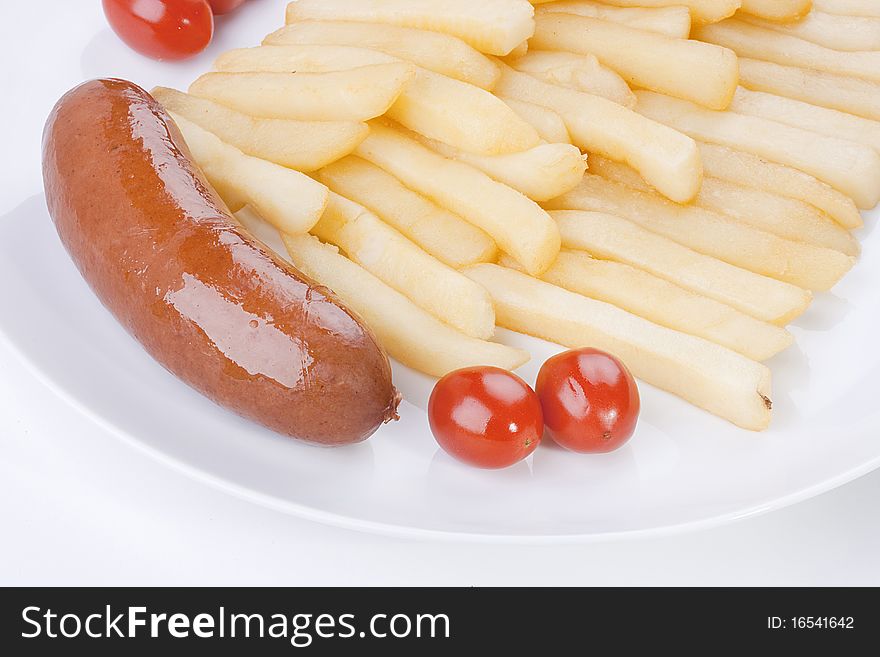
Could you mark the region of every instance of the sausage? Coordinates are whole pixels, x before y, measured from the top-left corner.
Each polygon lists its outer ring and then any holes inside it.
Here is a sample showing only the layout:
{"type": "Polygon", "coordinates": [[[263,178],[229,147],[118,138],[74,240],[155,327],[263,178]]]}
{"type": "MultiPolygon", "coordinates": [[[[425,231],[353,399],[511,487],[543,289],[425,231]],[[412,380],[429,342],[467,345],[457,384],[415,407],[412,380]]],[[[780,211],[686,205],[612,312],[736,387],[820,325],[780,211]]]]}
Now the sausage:
{"type": "Polygon", "coordinates": [[[83,83],[62,97],[51,112],[43,134],[43,176],[48,208],[61,240],[86,281],[106,307],[161,365],[213,401],[280,433],[314,443],[334,445],[358,442],[370,436],[382,423],[395,418],[399,396],[393,385],[387,356],[370,330],[327,289],[318,285],[270,251],[235,221],[201,174],[172,119],[146,91],[125,80],[103,79],[83,83]]]}

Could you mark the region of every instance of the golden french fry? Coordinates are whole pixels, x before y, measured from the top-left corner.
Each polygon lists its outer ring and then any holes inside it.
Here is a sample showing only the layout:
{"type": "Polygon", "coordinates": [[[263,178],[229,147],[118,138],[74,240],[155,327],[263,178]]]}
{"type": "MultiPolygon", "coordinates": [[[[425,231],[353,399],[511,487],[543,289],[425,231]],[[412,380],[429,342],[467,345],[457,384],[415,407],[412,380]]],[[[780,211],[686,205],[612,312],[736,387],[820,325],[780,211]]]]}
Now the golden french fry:
{"type": "Polygon", "coordinates": [[[498,95],[500,99],[504,101],[518,116],[532,126],[543,140],[552,143],[572,143],[564,122],[558,113],[546,107],[512,98],[498,95]]]}
{"type": "Polygon", "coordinates": [[[714,109],[726,109],[734,93],[738,77],[737,58],[733,51],[716,45],[695,41],[676,39],[618,24],[587,17],[542,12],[536,18],[536,31],[530,42],[531,47],[542,50],[560,50],[583,54],[594,54],[602,63],[616,71],[630,84],[690,100],[714,109]]]}
{"type": "Polygon", "coordinates": [[[368,208],[386,223],[395,228],[436,258],[456,269],[471,264],[494,261],[497,256],[497,249],[492,239],[483,231],[403,185],[399,180],[378,167],[356,156],[348,156],[318,171],[316,175],[318,180],[334,191],[368,208]]]}
{"type": "Polygon", "coordinates": [[[766,92],[816,105],[857,115],[873,120],[880,120],[880,83],[839,75],[745,58],[740,58],[740,84],[749,89],[766,92]]]}
{"type": "Polygon", "coordinates": [[[813,4],[813,0],[742,0],[741,13],[780,22],[796,21],[806,16],[810,13],[813,4]]]}
{"type": "Polygon", "coordinates": [[[813,0],[813,5],[814,9],[834,14],[867,17],[880,18],[880,6],[877,5],[875,0],[813,0]]]}
{"type": "Polygon", "coordinates": [[[528,0],[483,0],[476,2],[469,0],[449,0],[439,3],[434,0],[299,0],[287,6],[287,23],[293,23],[302,20],[341,20],[382,23],[431,30],[450,34],[461,39],[481,52],[497,55],[505,55],[531,36],[534,28],[533,15],[534,11],[528,0]]]}
{"type": "Polygon", "coordinates": [[[694,38],[731,49],[740,56],[764,60],[786,65],[792,65],[880,82],[880,52],[841,52],[792,36],[733,19],[729,19],[721,23],[695,28],[694,38]]]}
{"type": "MultiPolygon", "coordinates": [[[[833,249],[852,256],[858,255],[860,248],[856,239],[845,229],[823,212],[804,202],[719,179],[706,177],[698,195],[694,200],[695,205],[735,219],[784,238],[833,249]]],[[[635,171],[625,165],[599,157],[592,157],[589,171],[606,179],[642,191],[653,191],[635,171]]]]}
{"type": "Polygon", "coordinates": [[[485,291],[466,277],[434,258],[362,206],[331,191],[326,210],[311,232],[323,241],[336,245],[352,260],[443,322],[472,337],[487,339],[494,335],[495,321],[491,301],[485,291]]]}
{"type": "Polygon", "coordinates": [[[606,303],[594,300],[498,265],[482,264],[467,268],[464,273],[485,287],[492,297],[499,325],[574,348],[589,346],[604,350],[621,358],[636,377],[679,396],[694,404],[747,429],[758,430],[766,428],[770,419],[770,371],[766,367],[735,352],[708,341],[660,326],[606,303]]]}
{"type": "Polygon", "coordinates": [[[800,288],[729,264],[717,259],[697,252],[621,217],[599,212],[561,210],[551,212],[551,216],[557,221],[565,248],[586,251],[598,258],[620,262],[645,271],[693,292],[739,310],[757,319],[779,325],[787,324],[805,311],[811,300],[811,293],[800,288]]]}
{"type": "Polygon", "coordinates": [[[729,112],[714,112],[682,100],[641,90],[638,94],[638,110],[649,117],[683,132],[696,139],[747,151],[773,161],[799,169],[831,185],[852,198],[860,208],[871,208],[880,200],[880,155],[868,146],[817,134],[761,118],[729,112]]]}
{"type": "Polygon", "coordinates": [[[704,23],[714,23],[733,15],[741,5],[741,0],[601,0],[601,4],[629,8],[664,8],[672,6],[684,6],[688,8],[695,24],[704,23]]]}
{"type": "Polygon", "coordinates": [[[768,192],[779,193],[810,204],[820,209],[836,220],[842,226],[849,229],[862,227],[863,221],[858,209],[850,198],[823,182],[797,169],[765,160],[753,154],[713,144],[698,142],[700,149],[706,175],[768,192]]]}
{"type": "Polygon", "coordinates": [[[570,144],[542,144],[529,150],[516,153],[493,156],[478,155],[459,150],[441,142],[417,137],[425,145],[447,158],[463,162],[480,170],[495,180],[503,183],[536,201],[545,201],[565,193],[577,186],[587,168],[586,158],[577,147],[570,144]]]}
{"type": "MultiPolygon", "coordinates": [[[[586,251],[562,250],[554,263],[540,278],[544,281],[590,298],[608,303],[662,326],[711,341],[759,362],[764,361],[782,351],[792,344],[793,336],[783,328],[760,320],[710,298],[694,293],[649,273],[622,263],[594,258],[586,251]]],[[[507,256],[503,256],[498,264],[516,269],[520,268],[507,256]]]]}
{"type": "Polygon", "coordinates": [[[280,230],[292,233],[306,232],[316,223],[325,208],[328,197],[327,188],[303,174],[271,162],[246,155],[233,146],[222,141],[215,135],[174,112],[169,112],[181,131],[194,159],[223,200],[234,211],[247,204],[252,205],[259,213],[280,230]]]}
{"type": "MultiPolygon", "coordinates": [[[[490,154],[520,151],[536,145],[541,141],[536,131],[494,95],[481,88],[428,70],[415,65],[410,65],[413,71],[413,78],[402,90],[396,102],[387,109],[387,114],[405,126],[429,137],[438,139],[469,151],[490,154]]],[[[378,51],[348,46],[320,45],[289,45],[285,46],[266,46],[232,51],[220,57],[214,65],[227,71],[253,71],[283,73],[328,73],[339,69],[348,70],[366,66],[389,65],[402,60],[378,51]]]]}
{"type": "Polygon", "coordinates": [[[502,74],[496,90],[499,94],[538,104],[554,110],[563,118],[574,144],[583,150],[603,155],[615,160],[623,161],[639,171],[642,176],[669,198],[681,202],[688,202],[698,191],[702,176],[702,168],[697,147],[693,140],[678,132],[653,121],[645,120],[637,113],[603,98],[548,84],[530,76],[502,65],[502,74]]]}
{"type": "Polygon", "coordinates": [[[376,50],[409,61],[422,67],[486,89],[491,89],[497,80],[498,74],[497,66],[487,57],[457,38],[443,33],[385,24],[342,21],[298,21],[282,28],[266,37],[262,43],[269,45],[317,44],[354,46],[376,50]]]}
{"type": "Polygon", "coordinates": [[[626,83],[618,74],[600,64],[594,55],[578,55],[571,53],[533,50],[523,57],[509,61],[510,66],[519,71],[530,74],[546,82],[600,96],[622,105],[632,108],[636,101],[635,96],[626,83]]]}
{"type": "Polygon", "coordinates": [[[539,274],[549,266],[559,251],[559,233],[554,221],[533,201],[507,186],[494,180],[471,166],[442,157],[397,130],[373,121],[370,135],[356,148],[356,154],[391,173],[406,185],[479,227],[491,236],[500,248],[512,256],[531,273],[539,274]]]}
{"type": "Polygon", "coordinates": [[[411,63],[396,63],[367,66],[351,70],[326,73],[237,73],[215,72],[204,74],[189,87],[191,93],[256,117],[305,120],[329,120],[360,121],[383,115],[397,99],[414,74],[411,63]]]}
{"type": "Polygon", "coordinates": [[[349,307],[362,317],[391,356],[406,365],[424,373],[439,377],[462,367],[489,365],[509,369],[515,369],[529,360],[526,352],[503,345],[470,337],[443,323],[360,266],[339,254],[334,247],[323,244],[315,237],[307,235],[284,235],[283,239],[293,264],[311,278],[328,287],[349,307]]]}
{"type": "Polygon", "coordinates": [[[158,87],[150,92],[165,108],[193,122],[249,155],[274,162],[283,166],[302,171],[313,171],[341,158],[350,153],[367,136],[368,128],[365,123],[333,121],[321,122],[254,118],[208,100],[170,89],[158,87]]]}
{"type": "Polygon", "coordinates": [[[851,269],[856,259],[834,250],[789,240],[699,207],[677,205],[654,193],[641,191],[588,174],[576,189],[544,205],[549,209],[557,210],[570,209],[604,212],[624,217],[648,229],[702,253],[721,259],[731,264],[811,290],[828,290],[851,269]]]}
{"type": "Polygon", "coordinates": [[[683,6],[653,7],[614,7],[603,3],[586,0],[563,0],[540,7],[539,12],[565,13],[596,18],[624,24],[636,28],[661,34],[673,38],[687,39],[691,28],[691,17],[688,8],[683,6]]]}
{"type": "Polygon", "coordinates": [[[255,47],[234,49],[225,52],[215,59],[213,67],[216,72],[267,72],[290,73],[325,73],[345,71],[363,67],[383,64],[402,63],[401,59],[377,50],[344,45],[304,44],[292,45],[266,45],[255,47]]]}
{"type": "Polygon", "coordinates": [[[866,144],[880,152],[880,121],[875,121],[847,113],[763,92],[753,91],[739,87],[729,110],[738,113],[761,117],[820,134],[866,144]]]}
{"type": "Polygon", "coordinates": [[[755,227],[788,239],[824,247],[852,256],[860,254],[859,243],[847,230],[835,222],[825,213],[804,202],[713,178],[707,178],[696,201],[699,206],[740,220],[755,227]]]}
{"type": "Polygon", "coordinates": [[[810,41],[819,45],[839,51],[863,51],[880,50],[880,20],[873,18],[843,16],[815,11],[813,11],[797,22],[784,23],[752,17],[746,14],[739,16],[745,22],[778,32],[810,41]]]}
{"type": "Polygon", "coordinates": [[[387,115],[404,126],[428,137],[442,141],[465,151],[487,155],[516,152],[537,146],[541,139],[533,127],[523,120],[501,100],[486,90],[454,79],[421,69],[397,100],[388,110],[387,115]]]}

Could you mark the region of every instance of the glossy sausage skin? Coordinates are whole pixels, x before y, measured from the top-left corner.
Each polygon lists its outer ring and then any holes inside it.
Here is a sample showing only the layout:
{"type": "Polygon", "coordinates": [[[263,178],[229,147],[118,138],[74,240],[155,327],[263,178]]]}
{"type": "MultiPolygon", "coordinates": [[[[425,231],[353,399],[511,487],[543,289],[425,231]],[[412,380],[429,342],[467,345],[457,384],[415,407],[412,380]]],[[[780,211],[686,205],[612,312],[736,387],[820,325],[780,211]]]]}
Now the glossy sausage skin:
{"type": "Polygon", "coordinates": [[[68,92],[51,112],[43,137],[43,175],[48,207],[64,246],[100,300],[159,363],[213,401],[285,435],[324,445],[352,443],[368,438],[382,423],[396,417],[398,395],[392,384],[389,360],[371,332],[325,288],[318,286],[251,237],[230,215],[193,163],[174,122],[148,93],[130,82],[106,79],[90,81],[68,92]]]}

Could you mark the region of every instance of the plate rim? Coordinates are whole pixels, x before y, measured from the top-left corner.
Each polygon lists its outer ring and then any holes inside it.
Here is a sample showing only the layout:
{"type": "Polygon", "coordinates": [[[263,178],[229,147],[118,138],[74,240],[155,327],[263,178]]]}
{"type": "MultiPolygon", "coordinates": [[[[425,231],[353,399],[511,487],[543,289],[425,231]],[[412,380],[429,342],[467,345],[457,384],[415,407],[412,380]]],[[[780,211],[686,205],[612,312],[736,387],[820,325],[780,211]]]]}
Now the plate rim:
{"type": "Polygon", "coordinates": [[[96,412],[57,383],[25,354],[4,330],[0,323],[0,340],[29,373],[63,402],[115,438],[158,462],[191,479],[224,493],[268,509],[304,520],[340,529],[392,538],[449,543],[532,545],[590,544],[658,538],[686,534],[715,528],[756,517],[800,503],[845,485],[880,468],[880,454],[848,470],[769,501],[733,511],[673,524],[611,532],[603,531],[592,533],[548,534],[483,533],[423,528],[358,518],[340,513],[317,509],[301,503],[281,499],[255,490],[206,471],[193,464],[150,445],[96,412]]]}

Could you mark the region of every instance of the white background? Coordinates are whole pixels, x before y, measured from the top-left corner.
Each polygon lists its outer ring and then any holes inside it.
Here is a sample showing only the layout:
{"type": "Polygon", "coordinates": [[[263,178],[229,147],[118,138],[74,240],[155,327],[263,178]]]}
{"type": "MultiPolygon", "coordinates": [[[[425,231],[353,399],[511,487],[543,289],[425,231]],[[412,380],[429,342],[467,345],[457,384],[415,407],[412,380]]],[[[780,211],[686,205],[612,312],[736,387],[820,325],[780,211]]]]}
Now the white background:
{"type": "MultiPolygon", "coordinates": [[[[716,529],[670,537],[595,544],[538,547],[416,542],[361,534],[316,525],[250,504],[191,480],[126,445],[54,396],[0,339],[0,584],[154,584],[269,585],[452,584],[467,585],[548,584],[880,584],[879,472],[794,507],[716,529]]],[[[94,56],[113,37],[104,24],[99,0],[45,1],[37,3],[6,3],[0,25],[4,104],[0,106],[5,144],[0,195],[0,220],[24,199],[39,193],[39,137],[42,123],[56,97],[82,79],[123,69],[128,52],[121,52],[122,61],[102,61],[94,56]]],[[[241,34],[248,29],[249,8],[219,25],[215,42],[203,60],[185,64],[199,70],[218,51],[241,43],[241,34]]],[[[284,3],[277,0],[249,0],[254,3],[284,3]]],[[[0,305],[1,314],[15,311],[0,305]]]]}

